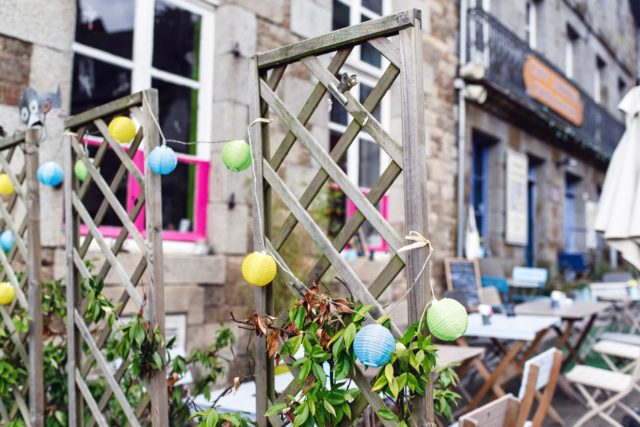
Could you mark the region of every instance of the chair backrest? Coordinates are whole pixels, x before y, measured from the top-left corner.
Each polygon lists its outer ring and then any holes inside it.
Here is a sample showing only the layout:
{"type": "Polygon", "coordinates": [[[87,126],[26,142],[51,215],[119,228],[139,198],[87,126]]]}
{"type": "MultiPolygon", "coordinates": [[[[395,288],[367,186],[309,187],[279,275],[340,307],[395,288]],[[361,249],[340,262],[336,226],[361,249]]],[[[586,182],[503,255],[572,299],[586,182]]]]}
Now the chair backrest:
{"type": "Polygon", "coordinates": [[[626,282],[632,279],[632,277],[631,273],[627,272],[611,272],[607,273],[604,273],[603,276],[602,281],[605,282],[626,282]]]}
{"type": "Polygon", "coordinates": [[[591,283],[590,288],[591,294],[594,299],[603,298],[611,298],[624,297],[628,296],[628,282],[601,282],[599,283],[591,283]]]}
{"type": "Polygon", "coordinates": [[[483,288],[492,287],[496,288],[500,293],[504,294],[508,294],[509,290],[508,280],[506,278],[500,277],[485,276],[481,276],[481,283],[483,288]]]}
{"type": "Polygon", "coordinates": [[[513,268],[512,275],[512,280],[517,283],[521,285],[529,284],[533,287],[537,287],[544,288],[548,279],[548,272],[545,268],[540,268],[524,267],[518,266],[513,268]]]}
{"type": "Polygon", "coordinates": [[[508,394],[498,399],[493,401],[462,416],[459,420],[459,427],[497,427],[514,426],[518,416],[518,412],[520,403],[512,394],[508,394]]]}
{"type": "Polygon", "coordinates": [[[518,419],[518,426],[524,425],[527,419],[537,393],[544,388],[544,392],[539,400],[539,404],[533,419],[532,426],[537,427],[541,426],[543,422],[555,391],[562,363],[562,353],[554,348],[552,348],[530,359],[525,363],[522,382],[519,393],[519,399],[521,403],[518,419]]]}

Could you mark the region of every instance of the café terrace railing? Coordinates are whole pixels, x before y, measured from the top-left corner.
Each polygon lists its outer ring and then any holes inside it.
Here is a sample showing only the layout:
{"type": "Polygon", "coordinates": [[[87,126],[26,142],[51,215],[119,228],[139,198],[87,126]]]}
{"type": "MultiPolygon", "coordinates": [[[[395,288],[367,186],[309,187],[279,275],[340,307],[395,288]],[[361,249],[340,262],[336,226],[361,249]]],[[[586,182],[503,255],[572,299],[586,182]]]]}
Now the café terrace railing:
{"type": "Polygon", "coordinates": [[[473,8],[468,10],[467,29],[467,57],[470,61],[484,66],[484,76],[481,82],[528,109],[548,124],[551,129],[556,128],[556,137],[571,141],[592,152],[602,160],[608,161],[624,131],[624,124],[592,99],[587,93],[561,71],[538,53],[530,48],[527,43],[512,32],[494,17],[481,9],[473,8]],[[532,59],[538,64],[562,79],[575,97],[582,101],[582,119],[579,124],[573,123],[544,104],[533,98],[526,86],[524,75],[525,62],[532,59]]]}

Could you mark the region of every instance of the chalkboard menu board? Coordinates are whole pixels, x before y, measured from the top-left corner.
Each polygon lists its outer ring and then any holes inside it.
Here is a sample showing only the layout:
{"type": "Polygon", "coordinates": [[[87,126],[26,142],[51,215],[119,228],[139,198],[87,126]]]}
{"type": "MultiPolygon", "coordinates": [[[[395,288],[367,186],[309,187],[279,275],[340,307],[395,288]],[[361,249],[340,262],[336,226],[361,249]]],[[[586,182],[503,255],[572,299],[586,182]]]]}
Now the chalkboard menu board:
{"type": "Polygon", "coordinates": [[[477,260],[469,260],[461,258],[447,258],[445,261],[445,271],[448,290],[447,296],[457,300],[467,307],[475,306],[479,304],[480,276],[479,267],[477,260]]]}

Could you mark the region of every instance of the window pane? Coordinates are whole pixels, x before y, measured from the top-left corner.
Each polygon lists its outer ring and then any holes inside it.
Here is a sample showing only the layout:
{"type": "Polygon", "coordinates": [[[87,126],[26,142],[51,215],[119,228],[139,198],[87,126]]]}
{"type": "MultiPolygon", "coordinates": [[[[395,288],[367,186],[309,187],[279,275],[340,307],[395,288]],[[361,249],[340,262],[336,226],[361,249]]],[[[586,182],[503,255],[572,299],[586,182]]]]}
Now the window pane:
{"type": "MultiPolygon", "coordinates": [[[[366,84],[362,83],[360,83],[360,102],[363,103],[367,98],[370,94],[373,89],[372,87],[366,84]]],[[[373,116],[379,121],[381,120],[380,103],[373,112],[373,116]]]]}
{"type": "MultiPolygon", "coordinates": [[[[108,149],[99,168],[100,173],[107,183],[111,184],[116,173],[121,164],[120,160],[112,150],[108,149]]],[[[93,181],[83,201],[90,215],[95,218],[99,208],[104,200],[104,195],[93,181]]],[[[123,224],[109,204],[107,211],[101,225],[114,226],[119,227],[123,224]]],[[[121,182],[114,193],[122,206],[127,206],[126,202],[128,181],[126,177],[121,182]]],[[[96,145],[88,145],[89,157],[94,158],[99,147],[96,145]]]]}
{"type": "MultiPolygon", "coordinates": [[[[361,50],[360,54],[361,60],[367,63],[376,67],[381,67],[382,63],[382,58],[380,53],[373,47],[369,43],[365,43],[361,45],[361,50]]],[[[365,22],[370,19],[364,15],[361,15],[361,22],[365,22]]]]}
{"type": "Polygon", "coordinates": [[[342,28],[349,26],[350,20],[350,7],[337,0],[333,0],[333,12],[332,29],[334,30],[342,28]]]}
{"type": "Polygon", "coordinates": [[[362,5],[371,11],[377,14],[381,15],[383,11],[382,10],[382,0],[362,0],[362,5]]]}
{"type": "MultiPolygon", "coordinates": [[[[342,135],[342,133],[331,130],[330,133],[330,150],[333,150],[342,135]]],[[[338,162],[337,162],[340,168],[346,173],[347,171],[347,157],[346,152],[338,162]]]]}
{"type": "Polygon", "coordinates": [[[126,69],[94,59],[83,56],[79,54],[75,54],[74,59],[72,89],[71,114],[76,114],[87,110],[120,97],[130,94],[131,90],[131,74],[130,70],[126,69]]]}
{"type": "Polygon", "coordinates": [[[338,100],[331,96],[331,103],[330,118],[331,122],[340,124],[344,125],[348,125],[348,113],[339,100],[338,100]]]}
{"type": "Polygon", "coordinates": [[[78,0],[77,5],[76,35],[75,41],[131,60],[133,46],[134,2],[130,0],[78,0]]]}
{"type": "MultiPolygon", "coordinates": [[[[152,87],[158,89],[159,95],[159,119],[165,138],[181,141],[195,141],[197,133],[197,99],[198,91],[190,88],[169,83],[159,79],[152,79],[152,87]]],[[[168,145],[172,147],[176,152],[187,153],[195,153],[195,145],[185,145],[172,142],[168,142],[168,145]]]]}
{"type": "Polygon", "coordinates": [[[377,144],[366,139],[359,139],[359,180],[358,185],[361,187],[370,188],[374,185],[378,178],[380,173],[380,149],[377,144]]]}
{"type": "Polygon", "coordinates": [[[161,0],[157,0],[155,7],[155,20],[153,54],[153,66],[162,70],[178,74],[182,76],[198,80],[198,64],[200,40],[201,16],[172,5],[161,0]]]}
{"type": "Polygon", "coordinates": [[[194,228],[193,219],[194,203],[195,165],[183,163],[178,163],[176,169],[170,174],[162,177],[162,204],[163,230],[167,230],[185,232],[191,232],[194,228]]]}

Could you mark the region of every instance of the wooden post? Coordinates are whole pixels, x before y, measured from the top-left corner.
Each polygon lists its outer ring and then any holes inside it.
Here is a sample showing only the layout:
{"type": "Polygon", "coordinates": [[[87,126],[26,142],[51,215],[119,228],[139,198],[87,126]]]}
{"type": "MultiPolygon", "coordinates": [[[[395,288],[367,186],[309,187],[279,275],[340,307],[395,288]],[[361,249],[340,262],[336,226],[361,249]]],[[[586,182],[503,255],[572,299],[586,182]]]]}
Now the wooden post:
{"type": "MultiPolygon", "coordinates": [[[[416,231],[428,237],[428,210],[426,185],[427,181],[426,166],[426,147],[424,121],[424,101],[421,16],[416,10],[415,25],[400,31],[401,96],[404,175],[404,202],[406,231],[416,231]]],[[[430,269],[428,265],[408,296],[408,323],[412,324],[419,321],[428,299],[430,269]]],[[[425,398],[416,398],[413,402],[413,415],[419,425],[435,425],[435,416],[433,408],[433,399],[432,390],[429,386],[425,398]]],[[[419,275],[426,259],[427,249],[408,251],[406,269],[407,286],[411,286],[419,275]]]]}
{"type": "MultiPolygon", "coordinates": [[[[165,318],[163,264],[161,176],[150,171],[147,161],[145,162],[146,236],[147,249],[149,257],[149,264],[147,268],[147,307],[146,314],[151,323],[152,328],[158,326],[163,337],[165,336],[165,318]]],[[[150,382],[151,416],[153,427],[163,427],[168,426],[168,401],[166,375],[166,370],[163,368],[152,372],[150,382]]],[[[159,145],[159,134],[152,116],[158,117],[158,91],[152,89],[144,92],[143,101],[143,110],[145,114],[145,124],[143,122],[145,159],[149,156],[150,152],[159,145]]],[[[166,361],[164,345],[158,349],[164,365],[166,361]]]]}
{"type": "MultiPolygon", "coordinates": [[[[254,250],[259,251],[265,250],[261,233],[261,229],[269,238],[270,234],[270,192],[265,193],[263,174],[263,159],[269,152],[268,130],[262,128],[267,125],[257,124],[250,127],[251,140],[252,166],[256,176],[255,191],[257,200],[253,199],[253,240],[254,250]]],[[[266,427],[270,425],[268,419],[263,416],[269,405],[269,401],[275,399],[273,363],[269,358],[266,351],[266,337],[257,337],[255,341],[255,371],[256,393],[256,420],[259,427],[266,427]]],[[[263,104],[260,98],[260,77],[257,65],[257,60],[254,56],[250,61],[250,72],[252,96],[250,100],[250,122],[262,116],[263,104]]],[[[272,284],[262,287],[255,287],[255,309],[260,314],[271,314],[273,310],[273,293],[272,284]]]]}
{"type": "Polygon", "coordinates": [[[29,403],[31,423],[32,427],[42,427],[44,423],[44,410],[45,404],[43,374],[43,330],[41,280],[40,202],[39,193],[39,185],[37,177],[37,170],[39,165],[38,144],[41,128],[31,128],[26,131],[26,142],[25,151],[27,194],[27,212],[28,218],[27,237],[28,259],[27,258],[28,290],[29,338],[29,403]]]}
{"type": "Polygon", "coordinates": [[[74,250],[78,247],[79,221],[72,204],[72,196],[76,183],[73,170],[73,155],[71,145],[72,135],[66,132],[63,137],[64,169],[65,175],[64,180],[65,234],[66,275],[67,287],[66,291],[67,307],[67,344],[68,354],[67,367],[68,389],[68,427],[76,427],[82,425],[82,408],[79,391],[75,378],[76,372],[76,366],[81,362],[81,343],[79,333],[75,323],[74,313],[76,309],[76,301],[80,301],[80,284],[75,271],[74,259],[74,250]]]}

